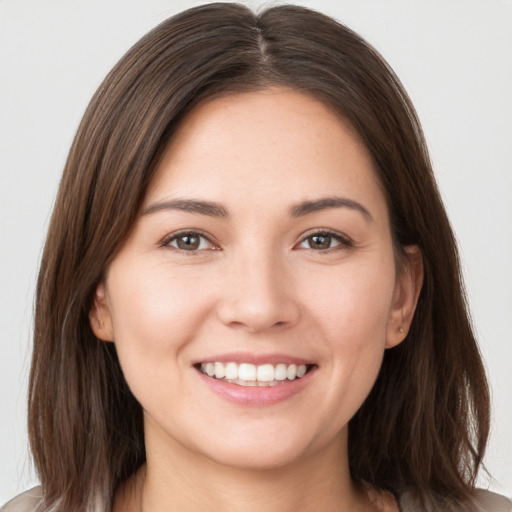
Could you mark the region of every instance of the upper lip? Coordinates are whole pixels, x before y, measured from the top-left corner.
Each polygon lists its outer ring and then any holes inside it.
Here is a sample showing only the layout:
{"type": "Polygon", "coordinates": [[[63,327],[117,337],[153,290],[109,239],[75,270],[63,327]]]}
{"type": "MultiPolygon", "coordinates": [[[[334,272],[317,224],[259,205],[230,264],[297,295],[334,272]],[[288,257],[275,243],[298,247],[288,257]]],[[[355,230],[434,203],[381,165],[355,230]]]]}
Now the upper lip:
{"type": "Polygon", "coordinates": [[[212,363],[217,362],[224,363],[233,362],[238,364],[245,363],[256,365],[271,364],[275,365],[279,363],[301,365],[310,365],[315,363],[310,360],[285,354],[274,353],[270,354],[258,354],[243,352],[235,352],[233,353],[226,353],[209,356],[197,360],[193,362],[193,365],[204,363],[212,363]]]}

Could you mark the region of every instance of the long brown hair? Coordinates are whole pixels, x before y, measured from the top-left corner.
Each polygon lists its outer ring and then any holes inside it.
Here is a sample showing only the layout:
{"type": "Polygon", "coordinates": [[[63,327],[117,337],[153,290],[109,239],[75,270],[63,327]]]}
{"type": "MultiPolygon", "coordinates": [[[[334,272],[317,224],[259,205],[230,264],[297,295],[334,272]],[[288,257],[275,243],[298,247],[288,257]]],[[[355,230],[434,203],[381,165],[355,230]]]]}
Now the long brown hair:
{"type": "Polygon", "coordinates": [[[455,240],[436,186],[421,128],[412,104],[396,76],[376,51],[351,30],[320,13],[296,6],[272,7],[257,15],[242,5],[217,3],[190,9],[163,22],[131,48],[105,79],[89,105],[70,150],[48,232],[37,285],[34,344],[29,390],[29,432],[34,461],[44,489],[44,510],[68,511],[110,510],[116,487],[145,462],[142,410],[125,383],[113,344],[99,341],[90,330],[89,315],[94,293],[107,265],[134,225],[142,200],[162,152],[181,119],[199,102],[217,95],[259,89],[277,83],[311,95],[329,106],[357,131],[373,157],[388,202],[396,249],[417,243],[424,259],[424,282],[412,326],[405,342],[386,353],[375,387],[349,425],[349,461],[353,477],[397,493],[413,490],[426,510],[456,502],[469,502],[489,431],[489,399],[485,373],[468,316],[455,240]]]}

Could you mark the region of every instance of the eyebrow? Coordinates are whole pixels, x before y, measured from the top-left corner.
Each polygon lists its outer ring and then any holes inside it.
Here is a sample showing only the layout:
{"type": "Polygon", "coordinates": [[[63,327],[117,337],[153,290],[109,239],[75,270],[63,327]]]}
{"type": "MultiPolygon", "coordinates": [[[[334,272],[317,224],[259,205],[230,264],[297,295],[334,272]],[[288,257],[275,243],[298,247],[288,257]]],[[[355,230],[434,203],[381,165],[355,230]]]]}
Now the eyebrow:
{"type": "MultiPolygon", "coordinates": [[[[229,218],[229,211],[221,204],[214,202],[189,199],[177,199],[154,203],[146,208],[141,215],[146,215],[165,210],[177,210],[195,214],[221,218],[229,218]]],[[[341,197],[333,196],[335,197],[327,197],[316,200],[309,200],[301,202],[291,207],[289,211],[290,216],[295,217],[301,217],[316,212],[328,209],[337,208],[348,208],[362,213],[367,220],[373,221],[373,218],[369,211],[360,203],[350,199],[341,197]]]]}
{"type": "Polygon", "coordinates": [[[172,200],[154,203],[145,209],[142,213],[143,216],[164,210],[177,210],[186,212],[214,217],[227,218],[229,214],[226,208],[217,203],[190,199],[179,199],[175,200],[172,200]]]}
{"type": "Polygon", "coordinates": [[[361,212],[368,221],[372,221],[374,220],[368,209],[358,202],[347,198],[334,196],[332,197],[321,198],[317,200],[303,201],[292,207],[289,212],[292,217],[299,217],[323,210],[334,208],[347,208],[361,212]]]}

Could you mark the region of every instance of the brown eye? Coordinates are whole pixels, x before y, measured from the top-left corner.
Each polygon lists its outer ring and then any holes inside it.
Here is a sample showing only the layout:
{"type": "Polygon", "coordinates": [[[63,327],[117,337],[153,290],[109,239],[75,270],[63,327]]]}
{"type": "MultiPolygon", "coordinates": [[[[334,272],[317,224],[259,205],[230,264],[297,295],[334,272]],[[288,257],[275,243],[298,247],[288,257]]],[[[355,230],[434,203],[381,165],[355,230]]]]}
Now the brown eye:
{"type": "Polygon", "coordinates": [[[307,238],[307,242],[310,249],[318,249],[323,250],[331,248],[332,238],[329,234],[315,234],[307,238]]]}
{"type": "Polygon", "coordinates": [[[351,247],[353,242],[341,233],[332,233],[328,231],[319,231],[303,238],[298,247],[298,248],[311,250],[322,251],[326,252],[333,249],[341,249],[351,247]]]}
{"type": "Polygon", "coordinates": [[[173,236],[166,241],[164,245],[172,247],[181,251],[190,252],[206,249],[212,249],[213,245],[204,235],[194,232],[183,232],[173,236]]]}
{"type": "Polygon", "coordinates": [[[200,237],[196,235],[182,235],[176,239],[177,245],[179,249],[186,250],[198,250],[200,243],[200,237]]]}

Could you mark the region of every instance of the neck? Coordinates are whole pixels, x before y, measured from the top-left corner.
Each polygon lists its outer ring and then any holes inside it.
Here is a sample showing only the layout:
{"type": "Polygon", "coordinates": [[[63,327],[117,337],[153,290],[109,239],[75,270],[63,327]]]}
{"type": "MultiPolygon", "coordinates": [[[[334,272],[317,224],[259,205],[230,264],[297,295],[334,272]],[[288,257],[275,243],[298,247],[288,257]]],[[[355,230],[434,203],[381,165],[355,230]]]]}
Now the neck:
{"type": "Polygon", "coordinates": [[[371,510],[365,494],[352,480],[349,473],[346,434],[336,444],[283,466],[266,468],[236,467],[224,465],[196,453],[192,453],[179,444],[163,446],[159,443],[153,447],[151,441],[147,439],[147,464],[131,479],[117,495],[114,511],[133,512],[156,512],[174,510],[184,512],[203,510],[213,510],[224,512],[235,510],[277,512],[293,512],[300,510],[344,511],[371,510]]]}

